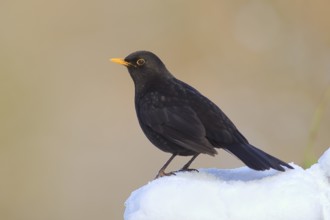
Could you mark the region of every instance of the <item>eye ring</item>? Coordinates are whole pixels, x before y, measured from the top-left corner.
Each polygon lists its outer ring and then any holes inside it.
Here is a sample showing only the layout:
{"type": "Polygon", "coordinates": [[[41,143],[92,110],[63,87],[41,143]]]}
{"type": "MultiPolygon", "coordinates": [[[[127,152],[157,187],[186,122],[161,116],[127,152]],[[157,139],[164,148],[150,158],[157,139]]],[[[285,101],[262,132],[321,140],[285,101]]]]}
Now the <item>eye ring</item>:
{"type": "Polygon", "coordinates": [[[136,62],[137,65],[141,66],[145,64],[145,60],[141,58],[140,60],[139,58],[136,62]]]}

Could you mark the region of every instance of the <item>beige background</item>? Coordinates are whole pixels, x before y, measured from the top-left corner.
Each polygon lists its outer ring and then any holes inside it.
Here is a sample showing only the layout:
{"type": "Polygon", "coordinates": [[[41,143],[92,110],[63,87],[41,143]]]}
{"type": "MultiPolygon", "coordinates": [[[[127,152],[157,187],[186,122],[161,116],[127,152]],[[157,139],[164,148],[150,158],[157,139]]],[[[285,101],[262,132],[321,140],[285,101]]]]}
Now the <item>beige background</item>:
{"type": "MultiPolygon", "coordinates": [[[[329,1],[173,1],[84,1],[72,0],[42,1],[2,0],[0,4],[0,164],[0,220],[46,220],[122,219],[125,199],[136,189],[150,181],[170,155],[163,153],[151,145],[141,132],[136,119],[133,101],[133,84],[125,68],[108,62],[109,57],[123,57],[136,50],[150,50],[159,55],[173,74],[197,88],[222,108],[252,144],[286,161],[302,164],[314,113],[330,81],[330,56],[329,1]]],[[[192,166],[196,168],[205,167],[229,168],[242,166],[241,162],[222,150],[217,157],[201,156],[192,166]]],[[[330,113],[328,105],[324,112],[313,150],[317,158],[330,144],[330,113]]],[[[175,160],[170,169],[175,170],[182,166],[188,158],[175,160]]]]}

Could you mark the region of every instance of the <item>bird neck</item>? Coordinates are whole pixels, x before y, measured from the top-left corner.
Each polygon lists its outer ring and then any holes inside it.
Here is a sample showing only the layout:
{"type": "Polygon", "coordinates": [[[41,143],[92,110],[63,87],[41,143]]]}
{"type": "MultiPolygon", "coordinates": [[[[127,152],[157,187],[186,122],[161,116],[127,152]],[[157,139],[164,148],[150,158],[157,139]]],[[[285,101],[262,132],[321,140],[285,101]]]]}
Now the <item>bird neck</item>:
{"type": "Polygon", "coordinates": [[[142,83],[141,82],[141,81],[137,83],[135,82],[134,81],[135,87],[135,98],[139,98],[143,97],[146,93],[153,92],[165,91],[167,90],[169,85],[175,78],[171,75],[166,75],[166,77],[150,77],[142,83]]]}
{"type": "Polygon", "coordinates": [[[174,78],[174,77],[171,73],[166,70],[166,72],[156,73],[158,72],[143,72],[139,74],[131,74],[131,78],[133,79],[135,87],[135,92],[138,93],[149,90],[151,88],[155,87],[155,85],[161,86],[162,85],[166,84],[174,78]]]}

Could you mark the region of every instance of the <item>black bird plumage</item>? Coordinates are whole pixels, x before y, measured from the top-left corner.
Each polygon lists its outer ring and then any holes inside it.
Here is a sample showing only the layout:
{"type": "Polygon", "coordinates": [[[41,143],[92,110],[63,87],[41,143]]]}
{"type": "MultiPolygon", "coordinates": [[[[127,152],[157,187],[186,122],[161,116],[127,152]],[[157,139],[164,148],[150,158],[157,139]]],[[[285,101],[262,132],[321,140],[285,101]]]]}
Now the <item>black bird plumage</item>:
{"type": "Polygon", "coordinates": [[[129,55],[124,59],[112,59],[112,61],[126,66],[135,85],[135,107],[140,126],[147,137],[155,146],[164,151],[172,154],[171,158],[165,164],[158,173],[157,177],[166,175],[165,170],[168,165],[176,155],[185,156],[194,156],[181,170],[188,170],[191,163],[200,153],[214,156],[218,152],[213,148],[221,148],[235,155],[249,167],[256,170],[266,170],[271,168],[281,171],[286,171],[283,167],[292,168],[290,165],[266,153],[250,144],[247,140],[238,130],[228,117],[224,114],[220,108],[191,86],[175,78],[167,69],[161,60],[153,53],[146,51],[138,51],[129,55]]]}

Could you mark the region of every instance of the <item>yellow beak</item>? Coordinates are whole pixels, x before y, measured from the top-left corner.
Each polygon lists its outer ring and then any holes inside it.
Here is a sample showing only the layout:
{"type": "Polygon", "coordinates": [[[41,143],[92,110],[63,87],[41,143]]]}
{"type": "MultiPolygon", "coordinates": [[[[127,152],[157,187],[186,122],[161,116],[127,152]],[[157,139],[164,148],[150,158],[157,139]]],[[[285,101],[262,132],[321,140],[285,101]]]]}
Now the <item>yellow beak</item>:
{"type": "Polygon", "coordinates": [[[130,63],[125,61],[124,59],[120,58],[113,58],[109,60],[112,62],[116,63],[126,66],[132,65],[130,63]]]}

